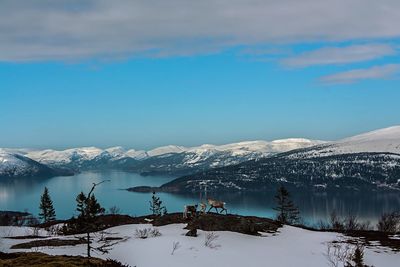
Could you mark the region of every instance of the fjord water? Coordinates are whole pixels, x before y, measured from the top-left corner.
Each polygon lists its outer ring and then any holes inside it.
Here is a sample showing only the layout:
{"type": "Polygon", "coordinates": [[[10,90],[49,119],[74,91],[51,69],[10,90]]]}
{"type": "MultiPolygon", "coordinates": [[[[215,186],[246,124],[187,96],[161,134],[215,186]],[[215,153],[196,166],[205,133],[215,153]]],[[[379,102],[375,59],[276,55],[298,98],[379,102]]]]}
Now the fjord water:
{"type": "MultiPolygon", "coordinates": [[[[115,171],[103,171],[99,172],[85,172],[69,177],[56,177],[48,179],[37,178],[25,179],[13,179],[0,182],[0,210],[27,211],[37,216],[40,196],[45,186],[49,188],[54,204],[58,218],[63,219],[76,215],[75,206],[76,208],[75,197],[80,191],[88,192],[94,182],[99,182],[105,180],[110,180],[110,182],[103,183],[96,188],[95,193],[100,202],[107,210],[114,205],[121,209],[121,213],[138,216],[150,213],[149,204],[151,193],[143,193],[129,192],[123,189],[139,185],[158,186],[175,178],[174,177],[158,176],[142,176],[138,174],[115,171]]],[[[374,223],[382,213],[400,209],[400,194],[396,192],[337,192],[333,193],[297,192],[291,192],[295,203],[299,206],[304,222],[311,225],[321,220],[326,220],[333,209],[340,215],[356,214],[363,221],[370,221],[374,223]]],[[[226,202],[229,213],[270,217],[274,217],[274,191],[261,193],[227,193],[209,196],[226,202]]],[[[158,194],[169,212],[182,211],[184,205],[199,203],[200,194],[187,195],[164,193],[158,194]]]]}

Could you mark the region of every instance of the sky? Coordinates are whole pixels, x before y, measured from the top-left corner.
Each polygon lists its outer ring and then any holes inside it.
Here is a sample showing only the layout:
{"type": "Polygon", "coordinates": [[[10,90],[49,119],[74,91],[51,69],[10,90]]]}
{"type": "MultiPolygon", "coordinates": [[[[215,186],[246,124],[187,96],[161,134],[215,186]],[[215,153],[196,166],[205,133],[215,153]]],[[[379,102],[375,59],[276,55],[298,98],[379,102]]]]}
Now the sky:
{"type": "Polygon", "coordinates": [[[53,148],[58,149],[82,146],[96,146],[100,147],[123,146],[128,148],[147,149],[170,144],[193,146],[206,143],[221,144],[246,140],[269,140],[296,137],[325,140],[335,140],[371,130],[400,124],[400,59],[400,2],[396,0],[341,0],[331,1],[311,0],[241,1],[237,0],[169,1],[108,1],[104,0],[60,1],[35,0],[25,1],[0,0],[0,147],[53,148]]]}

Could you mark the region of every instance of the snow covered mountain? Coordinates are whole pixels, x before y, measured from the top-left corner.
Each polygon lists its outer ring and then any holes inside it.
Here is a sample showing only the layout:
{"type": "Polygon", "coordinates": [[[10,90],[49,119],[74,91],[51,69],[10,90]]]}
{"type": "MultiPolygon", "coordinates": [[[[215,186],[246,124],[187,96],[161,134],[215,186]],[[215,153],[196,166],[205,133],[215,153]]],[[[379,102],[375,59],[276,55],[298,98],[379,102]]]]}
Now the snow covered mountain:
{"type": "Polygon", "coordinates": [[[156,148],[148,151],[138,150],[131,149],[127,150],[121,147],[114,147],[106,149],[102,149],[94,147],[88,147],[76,148],[59,151],[50,149],[37,151],[33,150],[13,150],[25,156],[48,166],[58,168],[67,168],[76,171],[95,169],[115,168],[135,172],[150,174],[154,173],[175,175],[191,173],[196,171],[236,164],[249,160],[263,158],[278,153],[300,148],[309,147],[315,145],[324,143],[323,141],[303,139],[299,138],[294,138],[290,139],[276,140],[271,142],[263,141],[249,141],[223,145],[213,145],[207,144],[196,147],[187,147],[170,145],[156,148]]]}
{"type": "Polygon", "coordinates": [[[0,178],[26,177],[49,177],[57,175],[66,175],[71,174],[66,171],[57,170],[37,162],[21,155],[9,153],[4,151],[5,150],[0,150],[0,178]]]}
{"type": "Polygon", "coordinates": [[[324,144],[311,149],[307,149],[300,153],[293,154],[293,156],[300,157],[311,157],[326,156],[357,153],[389,153],[400,154],[400,126],[395,126],[386,128],[373,131],[343,139],[338,141],[324,144]]]}
{"type": "MultiPolygon", "coordinates": [[[[195,147],[167,146],[156,148],[148,151],[131,149],[127,150],[121,147],[102,149],[94,147],[73,148],[61,151],[55,150],[43,150],[39,151],[23,149],[16,149],[0,150],[2,157],[0,164],[0,169],[3,176],[31,176],[41,171],[70,170],[77,172],[90,169],[118,169],[145,174],[189,175],[188,179],[203,179],[216,180],[220,183],[238,188],[246,188],[261,189],[263,184],[282,181],[301,186],[336,186],[340,183],[349,185],[351,180],[358,185],[360,182],[382,186],[400,186],[400,126],[395,126],[362,134],[334,142],[327,142],[297,138],[270,141],[249,141],[223,145],[213,145],[207,144],[195,147]]],[[[224,187],[220,185],[214,186],[217,188],[224,187]]]]}
{"type": "Polygon", "coordinates": [[[137,171],[141,173],[156,174],[163,174],[182,175],[206,170],[213,168],[228,166],[251,160],[264,158],[278,153],[300,148],[308,147],[324,143],[323,141],[295,138],[290,139],[286,139],[269,142],[265,141],[249,141],[217,146],[206,144],[198,147],[186,148],[178,147],[184,151],[180,152],[168,153],[150,157],[130,166],[131,170],[137,171]]]}
{"type": "Polygon", "coordinates": [[[209,190],[221,191],[228,190],[267,190],[281,183],[285,183],[289,186],[328,189],[347,188],[359,190],[364,187],[373,188],[385,188],[400,189],[400,125],[359,135],[334,142],[327,143],[277,154],[273,156],[249,161],[236,165],[214,169],[186,176],[177,179],[162,186],[162,190],[169,191],[196,191],[206,184],[209,190]]]}

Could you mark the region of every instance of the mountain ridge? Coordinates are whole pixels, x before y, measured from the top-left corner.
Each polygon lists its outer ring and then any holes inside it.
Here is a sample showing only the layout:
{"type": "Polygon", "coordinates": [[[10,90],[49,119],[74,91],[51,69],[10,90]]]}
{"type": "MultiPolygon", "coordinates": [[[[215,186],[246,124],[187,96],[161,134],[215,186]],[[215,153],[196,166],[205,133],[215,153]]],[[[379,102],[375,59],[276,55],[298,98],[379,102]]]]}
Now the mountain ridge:
{"type": "Polygon", "coordinates": [[[190,147],[171,145],[159,147],[146,151],[142,150],[128,149],[119,146],[103,149],[95,147],[86,147],[74,148],[63,150],[56,150],[48,149],[42,150],[20,149],[12,149],[11,151],[18,153],[50,167],[70,169],[76,172],[95,169],[118,169],[145,174],[181,175],[217,167],[230,165],[257,158],[265,157],[277,153],[301,147],[306,147],[318,144],[324,143],[324,141],[299,138],[292,138],[270,141],[246,141],[222,145],[217,145],[205,144],[200,146],[190,147]]]}
{"type": "MultiPolygon", "coordinates": [[[[288,186],[323,189],[344,189],[358,190],[362,188],[377,189],[391,189],[400,190],[400,125],[370,132],[333,142],[318,145],[306,148],[302,148],[276,154],[272,156],[248,161],[233,165],[204,171],[189,175],[183,176],[161,186],[157,190],[173,192],[196,192],[207,187],[207,191],[241,191],[246,190],[255,191],[266,190],[283,183],[288,186]]],[[[146,188],[141,187],[139,191],[145,191],[146,188]]]]}

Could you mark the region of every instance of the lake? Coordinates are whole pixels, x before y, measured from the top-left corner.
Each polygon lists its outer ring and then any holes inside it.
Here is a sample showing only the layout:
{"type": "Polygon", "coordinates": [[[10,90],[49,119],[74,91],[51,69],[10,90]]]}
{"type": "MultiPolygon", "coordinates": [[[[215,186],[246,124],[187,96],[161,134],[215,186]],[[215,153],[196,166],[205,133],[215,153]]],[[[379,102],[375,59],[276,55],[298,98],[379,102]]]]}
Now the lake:
{"type": "MultiPolygon", "coordinates": [[[[66,219],[76,214],[75,196],[81,191],[87,193],[90,189],[93,182],[99,182],[107,179],[112,180],[98,186],[95,191],[95,195],[107,210],[114,205],[121,209],[121,213],[138,216],[150,213],[149,204],[151,193],[143,193],[129,192],[123,189],[139,185],[158,186],[175,178],[174,177],[156,176],[142,176],[138,174],[118,171],[98,171],[94,172],[83,172],[74,176],[66,177],[56,177],[48,179],[35,178],[29,179],[14,179],[0,182],[0,210],[27,211],[37,216],[40,196],[45,186],[48,187],[57,213],[57,218],[66,219]]],[[[330,192],[326,193],[304,192],[291,192],[294,202],[299,207],[303,221],[311,225],[321,220],[326,220],[333,209],[340,215],[344,216],[350,213],[357,214],[360,220],[375,223],[382,213],[396,210],[400,210],[400,194],[396,192],[330,192]]],[[[264,193],[227,193],[209,196],[226,202],[229,213],[270,217],[274,217],[275,213],[273,209],[274,203],[274,192],[266,192],[264,193]]],[[[185,195],[165,193],[159,193],[160,198],[166,206],[169,212],[182,211],[184,205],[198,203],[200,195],[185,195]]]]}

